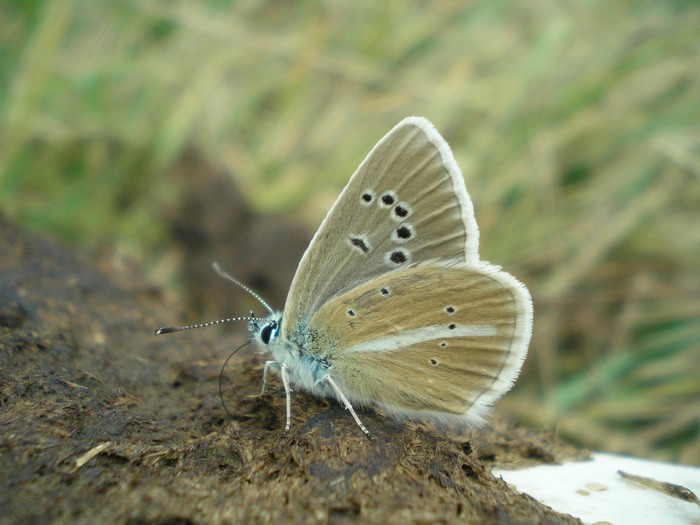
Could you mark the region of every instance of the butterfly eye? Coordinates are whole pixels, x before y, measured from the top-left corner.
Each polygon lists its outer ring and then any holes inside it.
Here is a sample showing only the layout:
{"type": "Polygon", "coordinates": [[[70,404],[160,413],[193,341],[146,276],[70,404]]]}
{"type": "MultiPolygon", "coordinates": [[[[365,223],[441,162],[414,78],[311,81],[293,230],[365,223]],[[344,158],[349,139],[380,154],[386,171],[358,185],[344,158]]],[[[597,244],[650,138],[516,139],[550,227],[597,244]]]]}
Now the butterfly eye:
{"type": "Polygon", "coordinates": [[[271,322],[262,327],[260,334],[260,338],[263,343],[267,345],[272,337],[274,332],[276,331],[277,325],[275,322],[271,322]]]}

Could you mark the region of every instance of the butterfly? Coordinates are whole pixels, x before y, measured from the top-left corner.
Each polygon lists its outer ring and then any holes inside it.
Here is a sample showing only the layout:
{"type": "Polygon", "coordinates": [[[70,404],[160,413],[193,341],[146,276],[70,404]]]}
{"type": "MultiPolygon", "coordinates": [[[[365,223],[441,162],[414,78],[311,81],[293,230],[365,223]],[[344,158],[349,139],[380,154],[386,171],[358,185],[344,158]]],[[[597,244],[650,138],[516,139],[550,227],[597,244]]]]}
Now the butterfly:
{"type": "Polygon", "coordinates": [[[533,316],[531,297],[526,287],[499,267],[480,260],[478,252],[479,233],[472,204],[461,173],[447,143],[426,118],[408,116],[381,139],[362,162],[322,222],[300,262],[282,312],[275,312],[263,299],[217,267],[217,271],[254,295],[271,314],[264,319],[248,317],[250,336],[260,350],[272,356],[264,365],[262,393],[266,388],[270,369],[281,376],[286,395],[286,431],[290,430],[292,386],[342,403],[367,437],[371,435],[358,416],[354,407],[378,406],[388,415],[478,424],[492,404],[512,387],[526,356],[532,330],[533,316]]]}

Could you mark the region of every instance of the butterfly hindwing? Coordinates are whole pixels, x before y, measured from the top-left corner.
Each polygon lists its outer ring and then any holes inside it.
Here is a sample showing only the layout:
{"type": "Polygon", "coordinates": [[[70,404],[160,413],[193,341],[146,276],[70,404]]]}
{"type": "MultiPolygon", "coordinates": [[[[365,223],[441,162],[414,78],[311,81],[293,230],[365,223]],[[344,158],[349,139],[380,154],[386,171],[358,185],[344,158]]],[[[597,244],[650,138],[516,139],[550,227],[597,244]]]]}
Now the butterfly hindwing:
{"type": "Polygon", "coordinates": [[[447,144],[425,118],[411,117],[401,122],[378,143],[359,167],[324,220],[303,257],[292,284],[285,307],[284,331],[293,341],[314,312],[330,299],[357,284],[404,266],[437,258],[458,261],[478,261],[478,231],[471,202],[465,188],[461,173],[447,144]]]}
{"type": "Polygon", "coordinates": [[[325,303],[314,315],[308,324],[307,335],[311,335],[307,350],[328,360],[332,365],[329,373],[352,403],[377,404],[395,413],[453,416],[474,420],[509,388],[519,372],[530,338],[533,311],[527,289],[510,275],[487,263],[428,262],[395,270],[367,281],[325,303]]]}

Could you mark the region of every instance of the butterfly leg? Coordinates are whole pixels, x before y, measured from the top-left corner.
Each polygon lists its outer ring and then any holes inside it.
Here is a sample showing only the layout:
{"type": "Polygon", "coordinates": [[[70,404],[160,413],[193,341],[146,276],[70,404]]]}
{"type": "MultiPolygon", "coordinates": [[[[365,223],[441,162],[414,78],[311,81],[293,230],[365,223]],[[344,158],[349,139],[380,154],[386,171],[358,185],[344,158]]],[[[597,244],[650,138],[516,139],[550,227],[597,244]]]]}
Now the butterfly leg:
{"type": "Polygon", "coordinates": [[[333,389],[345,406],[346,409],[349,410],[356,423],[367,437],[372,438],[372,436],[368,429],[365,427],[359,418],[354,409],[349,401],[332,378],[327,373],[323,378],[333,389]]]}
{"type": "Polygon", "coordinates": [[[291,419],[291,397],[290,395],[292,391],[290,387],[289,380],[289,375],[287,366],[284,364],[280,366],[281,370],[281,374],[286,396],[286,421],[285,432],[290,431],[291,419]]]}
{"type": "Polygon", "coordinates": [[[269,371],[270,368],[275,368],[273,369],[279,370],[279,365],[275,360],[270,360],[265,362],[263,374],[262,388],[261,392],[261,396],[264,395],[268,381],[269,371]]]}

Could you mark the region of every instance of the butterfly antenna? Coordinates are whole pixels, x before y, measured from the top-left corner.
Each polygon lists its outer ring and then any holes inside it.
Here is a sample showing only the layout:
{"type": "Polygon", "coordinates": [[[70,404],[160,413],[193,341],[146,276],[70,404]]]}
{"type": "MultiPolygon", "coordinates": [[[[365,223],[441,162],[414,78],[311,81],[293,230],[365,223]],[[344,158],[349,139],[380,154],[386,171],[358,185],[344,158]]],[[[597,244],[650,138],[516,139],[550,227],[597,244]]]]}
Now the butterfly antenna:
{"type": "Polygon", "coordinates": [[[239,281],[229,274],[220,268],[220,267],[217,263],[213,263],[212,265],[215,271],[222,277],[232,282],[241,288],[257,300],[261,304],[267,309],[270,314],[274,314],[275,312],[267,302],[255,292],[247,286],[239,281]]]}
{"type": "Polygon", "coordinates": [[[238,317],[230,318],[219,320],[203,323],[193,325],[169,327],[161,327],[155,331],[155,335],[158,335],[183,331],[197,328],[201,328],[225,323],[237,321],[254,321],[257,319],[253,316],[248,317],[238,317]]]}
{"type": "Polygon", "coordinates": [[[227,364],[231,358],[240,350],[252,342],[253,341],[249,341],[240,346],[229,355],[225,361],[221,369],[219,377],[219,393],[222,405],[227,414],[232,418],[234,417],[232,413],[227,409],[223,394],[223,384],[222,386],[224,372],[227,364]]]}

